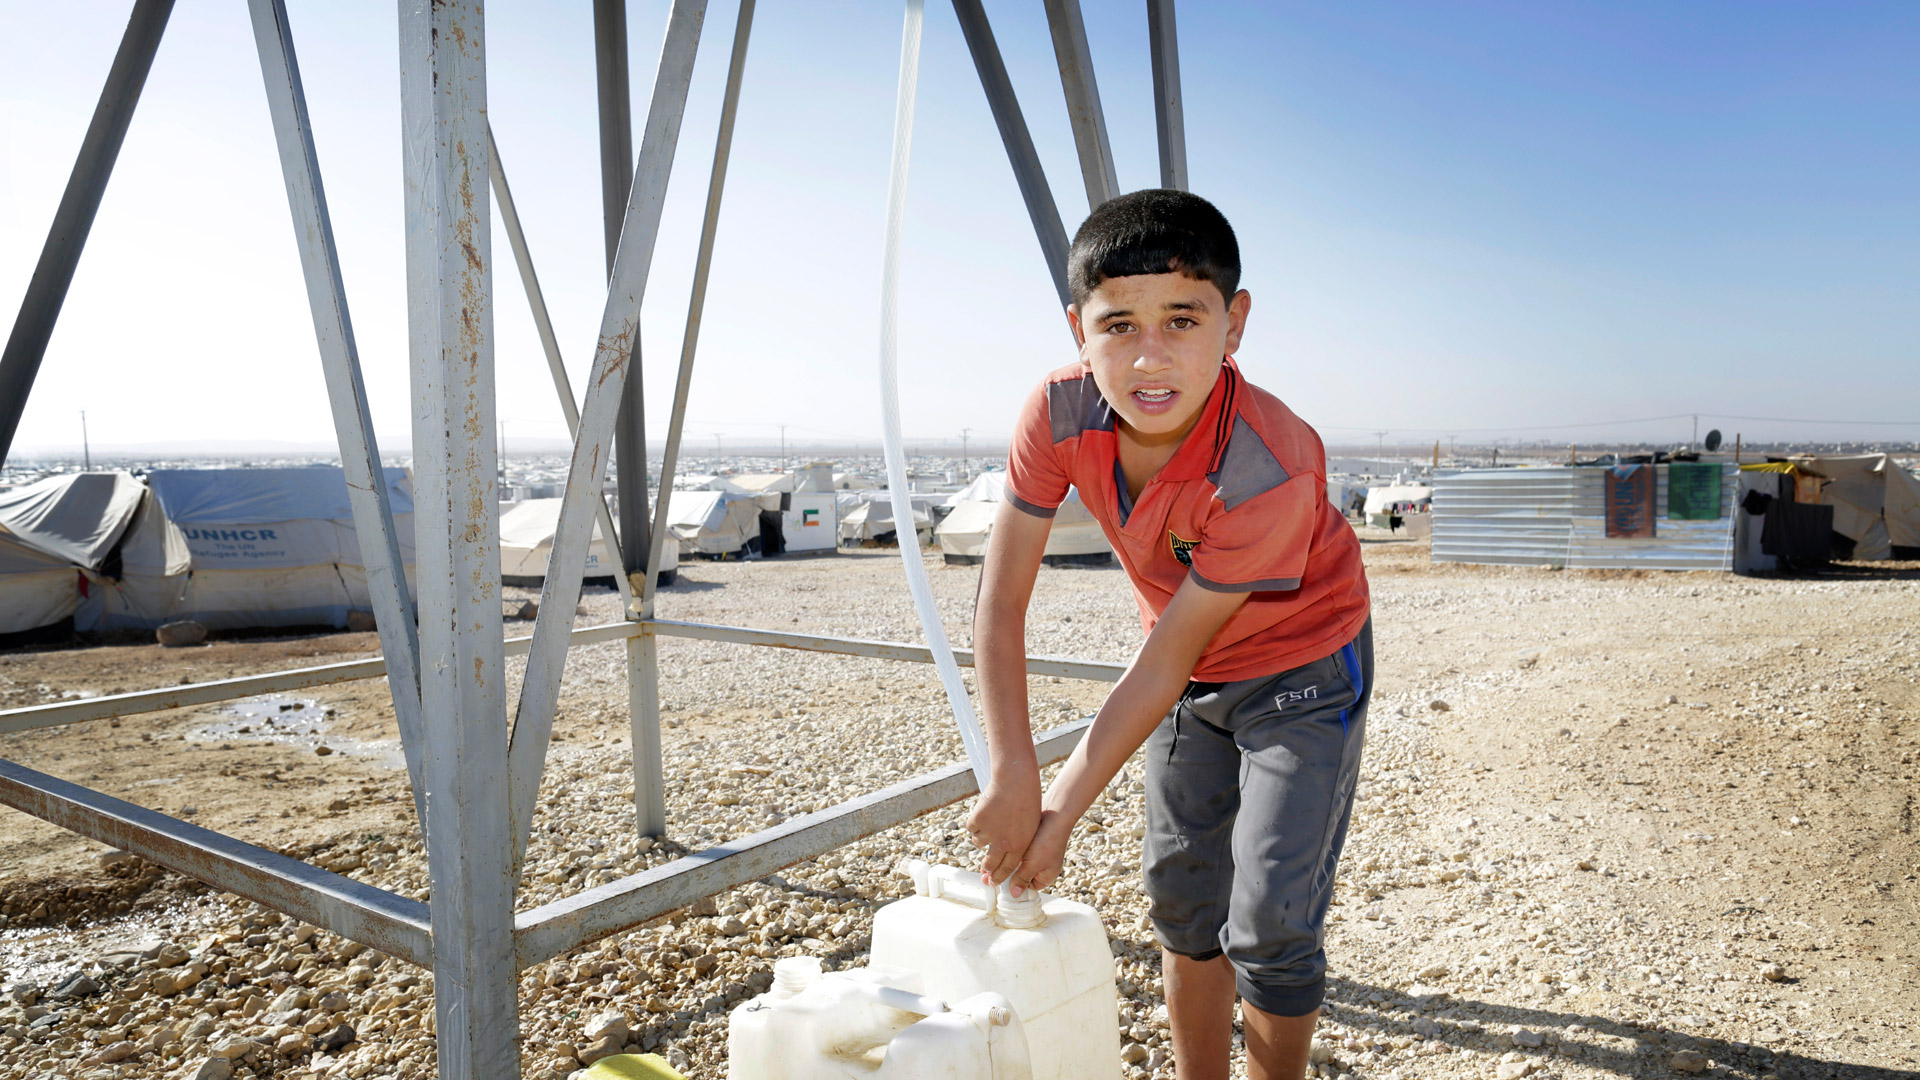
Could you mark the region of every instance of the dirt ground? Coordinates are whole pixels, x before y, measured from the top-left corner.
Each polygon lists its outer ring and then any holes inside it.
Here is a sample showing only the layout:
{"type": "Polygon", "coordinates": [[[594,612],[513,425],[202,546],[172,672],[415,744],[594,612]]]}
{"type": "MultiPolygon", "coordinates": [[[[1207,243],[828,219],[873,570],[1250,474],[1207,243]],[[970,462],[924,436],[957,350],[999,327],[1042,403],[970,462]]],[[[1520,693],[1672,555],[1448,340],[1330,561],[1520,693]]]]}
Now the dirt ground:
{"type": "MultiPolygon", "coordinates": [[[[1920,1077],[1920,846],[1913,832],[1920,723],[1920,563],[1843,564],[1795,578],[1430,565],[1424,543],[1368,537],[1378,667],[1371,768],[1358,806],[1328,948],[1334,972],[1328,1021],[1340,1073],[1407,1078],[1443,1073],[1671,1075],[1681,1051],[1698,1045],[1715,1075],[1920,1077]],[[1504,1027],[1549,1032],[1550,1065],[1521,1067],[1538,1044],[1504,1027]],[[1439,1058],[1457,1016],[1463,1035],[1439,1058]]],[[[274,849],[413,831],[411,798],[383,682],[373,679],[259,699],[0,736],[1,757],[274,849]]],[[[902,640],[918,639],[893,554],[741,564],[685,563],[680,585],[661,594],[662,617],[902,640]]],[[[95,926],[178,901],[170,877],[95,865],[104,848],[5,808],[0,812],[0,984],[34,974],[47,928],[95,926]]],[[[217,640],[186,650],[138,644],[0,652],[0,709],[376,655],[372,633],[217,640]]],[[[1124,660],[1139,639],[1118,571],[1068,571],[1042,578],[1048,617],[1030,626],[1034,652],[1124,660]]],[[[626,727],[620,645],[582,650],[569,668],[554,755],[623,750],[626,727]]],[[[740,714],[767,715],[766,694],[676,693],[675,676],[715,663],[711,646],[667,641],[662,650],[668,751],[691,753],[740,714]]],[[[1062,682],[1036,690],[1036,730],[1095,707],[1105,687],[1062,682]]],[[[827,667],[779,679],[779,690],[832,721],[834,696],[850,689],[827,667]]],[[[928,669],[895,664],[903,673],[865,682],[856,693],[942,706],[928,669]]],[[[934,571],[950,633],[964,642],[976,568],[934,571]]],[[[617,599],[604,589],[585,598],[580,625],[613,620],[617,599]]]]}

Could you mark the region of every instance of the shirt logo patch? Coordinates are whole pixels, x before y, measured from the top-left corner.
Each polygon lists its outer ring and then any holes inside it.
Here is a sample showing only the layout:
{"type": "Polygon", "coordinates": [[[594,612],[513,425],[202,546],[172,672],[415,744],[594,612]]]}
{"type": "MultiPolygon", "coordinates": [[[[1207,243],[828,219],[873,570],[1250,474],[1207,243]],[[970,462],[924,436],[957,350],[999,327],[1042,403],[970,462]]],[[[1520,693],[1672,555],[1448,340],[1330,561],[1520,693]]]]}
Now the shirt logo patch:
{"type": "Polygon", "coordinates": [[[1168,535],[1170,547],[1175,558],[1183,565],[1191,569],[1193,564],[1190,552],[1197,545],[1197,541],[1182,539],[1170,529],[1168,535]]]}

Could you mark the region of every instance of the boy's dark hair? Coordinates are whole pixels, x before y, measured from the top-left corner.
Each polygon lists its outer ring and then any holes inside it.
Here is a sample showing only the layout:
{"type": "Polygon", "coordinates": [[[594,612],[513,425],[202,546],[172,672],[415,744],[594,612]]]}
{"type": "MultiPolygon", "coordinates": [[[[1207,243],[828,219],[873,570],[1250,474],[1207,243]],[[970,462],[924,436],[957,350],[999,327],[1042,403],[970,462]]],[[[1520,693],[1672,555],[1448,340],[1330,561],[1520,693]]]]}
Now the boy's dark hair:
{"type": "Polygon", "coordinates": [[[1210,202],[1189,193],[1170,189],[1145,189],[1114,198],[1094,210],[1077,230],[1068,257],[1068,287],[1074,304],[1083,305],[1092,290],[1109,278],[1179,271],[1191,279],[1212,282],[1229,302],[1237,291],[1241,265],[1236,237],[1228,221],[1210,202]]]}

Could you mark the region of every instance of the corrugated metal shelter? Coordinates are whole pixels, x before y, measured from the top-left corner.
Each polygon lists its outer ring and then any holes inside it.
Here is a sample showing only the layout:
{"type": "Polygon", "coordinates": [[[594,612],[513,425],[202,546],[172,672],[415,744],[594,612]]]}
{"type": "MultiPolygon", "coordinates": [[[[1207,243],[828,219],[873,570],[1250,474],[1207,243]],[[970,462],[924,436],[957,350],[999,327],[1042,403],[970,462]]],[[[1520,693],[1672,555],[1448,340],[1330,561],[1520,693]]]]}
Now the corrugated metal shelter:
{"type": "Polygon", "coordinates": [[[1608,538],[1605,527],[1605,468],[1573,466],[1507,469],[1473,469],[1439,477],[1434,481],[1432,560],[1442,562],[1582,568],[1693,570],[1732,570],[1733,526],[1738,469],[1730,463],[1722,467],[1721,517],[1714,520],[1675,520],[1668,517],[1668,465],[1656,465],[1655,537],[1646,539],[1608,538]]]}

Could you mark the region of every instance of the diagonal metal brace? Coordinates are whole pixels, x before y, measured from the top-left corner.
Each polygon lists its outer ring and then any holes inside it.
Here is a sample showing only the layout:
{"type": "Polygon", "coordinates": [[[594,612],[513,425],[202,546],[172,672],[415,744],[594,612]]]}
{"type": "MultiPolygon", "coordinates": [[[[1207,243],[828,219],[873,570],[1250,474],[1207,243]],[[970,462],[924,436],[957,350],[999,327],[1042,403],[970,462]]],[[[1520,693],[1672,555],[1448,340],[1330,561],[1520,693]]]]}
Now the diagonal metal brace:
{"type": "Polygon", "coordinates": [[[427,804],[423,768],[418,632],[362,375],[307,107],[284,0],[249,0],[249,7],[287,191],[359,545],[380,640],[417,815],[425,832],[427,804]]]}
{"type": "Polygon", "coordinates": [[[564,496],[512,732],[508,771],[514,865],[517,871],[527,845],[566,658],[569,632],[579,598],[590,527],[606,470],[613,425],[639,332],[640,312],[706,7],[705,0],[675,0],[670,15],[607,299],[564,496]]]}

